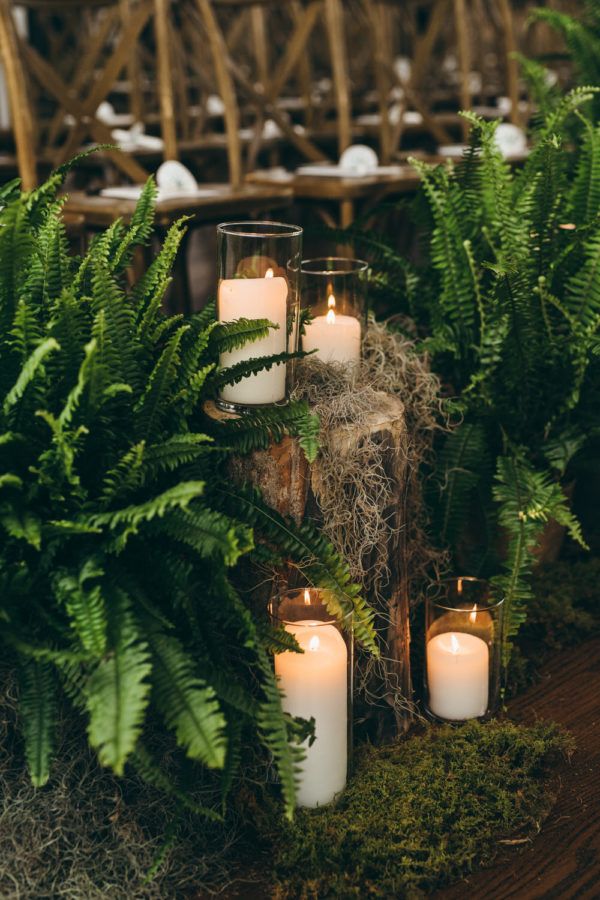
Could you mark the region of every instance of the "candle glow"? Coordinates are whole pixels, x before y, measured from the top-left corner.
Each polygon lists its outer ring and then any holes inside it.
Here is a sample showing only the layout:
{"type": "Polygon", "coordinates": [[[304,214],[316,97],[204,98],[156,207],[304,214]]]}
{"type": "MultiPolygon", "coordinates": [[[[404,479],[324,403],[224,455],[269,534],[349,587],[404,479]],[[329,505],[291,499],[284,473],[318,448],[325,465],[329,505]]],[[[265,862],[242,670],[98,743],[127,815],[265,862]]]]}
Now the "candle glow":
{"type": "MultiPolygon", "coordinates": [[[[312,746],[304,745],[306,756],[300,767],[297,801],[299,806],[314,807],[330,803],[345,786],[347,774],[348,706],[347,668],[348,664],[348,651],[343,638],[335,625],[308,619],[286,624],[286,630],[295,637],[303,653],[286,651],[275,656],[275,670],[283,695],[282,708],[292,716],[315,720],[315,739],[312,746]]],[[[304,605],[311,606],[310,594],[307,589],[304,593],[304,605]]]]}

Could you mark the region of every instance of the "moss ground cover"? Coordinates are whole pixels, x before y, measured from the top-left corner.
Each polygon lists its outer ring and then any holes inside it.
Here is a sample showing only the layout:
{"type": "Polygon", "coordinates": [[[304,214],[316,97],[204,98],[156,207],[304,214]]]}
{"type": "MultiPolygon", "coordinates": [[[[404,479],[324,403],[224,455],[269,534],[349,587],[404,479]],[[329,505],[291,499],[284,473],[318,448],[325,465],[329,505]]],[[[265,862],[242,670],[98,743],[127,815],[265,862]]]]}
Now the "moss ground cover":
{"type": "Polygon", "coordinates": [[[534,833],[556,799],[544,780],[552,758],[571,749],[571,739],[554,726],[545,724],[526,729],[507,722],[495,722],[484,725],[471,723],[459,728],[434,729],[393,746],[366,749],[362,754],[350,786],[337,807],[320,811],[302,811],[292,826],[284,827],[276,842],[275,867],[278,897],[322,898],[329,897],[415,897],[466,874],[493,857],[501,839],[519,832],[534,833]]]}
{"type": "MultiPolygon", "coordinates": [[[[270,792],[251,793],[252,777],[234,787],[235,804],[223,825],[193,818],[179,819],[176,804],[129,773],[121,781],[100,767],[85,744],[78,723],[65,724],[63,742],[49,783],[42,790],[33,789],[22,764],[23,748],[14,726],[16,685],[6,669],[0,675],[0,897],[55,896],[58,887],[71,898],[183,898],[247,877],[253,864],[260,867],[266,898],[274,887],[281,897],[418,896],[490,861],[502,838],[535,831],[556,799],[548,786],[551,763],[572,746],[568,737],[548,725],[525,730],[507,722],[418,734],[394,746],[359,750],[355,775],[342,803],[334,809],[301,814],[288,830],[280,821],[280,808],[270,792]],[[156,861],[155,874],[147,881],[148,872],[156,861]]],[[[544,655],[582,640],[600,625],[598,594],[600,559],[562,561],[537,573],[534,600],[528,622],[520,636],[520,663],[514,670],[514,687],[531,682],[544,655]]],[[[157,748],[162,765],[169,770],[174,749],[166,744],[157,748]]],[[[208,783],[194,799],[209,805],[212,791],[208,783]]]]}

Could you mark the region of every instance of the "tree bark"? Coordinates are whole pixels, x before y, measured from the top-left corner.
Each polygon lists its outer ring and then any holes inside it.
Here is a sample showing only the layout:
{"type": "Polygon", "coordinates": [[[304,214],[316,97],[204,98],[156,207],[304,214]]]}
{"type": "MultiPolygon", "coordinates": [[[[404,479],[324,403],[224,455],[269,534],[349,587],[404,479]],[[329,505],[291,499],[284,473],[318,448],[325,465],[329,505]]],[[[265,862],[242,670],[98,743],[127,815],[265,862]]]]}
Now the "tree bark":
{"type": "MultiPolygon", "coordinates": [[[[348,423],[335,429],[327,438],[335,453],[341,459],[359,443],[368,439],[379,445],[384,468],[390,487],[390,499],[384,516],[390,525],[390,536],[386,550],[389,580],[380,590],[385,602],[377,600],[374,590],[365,590],[365,595],[375,608],[378,632],[385,660],[385,686],[378,686],[393,712],[396,731],[402,732],[408,728],[411,718],[408,709],[400,708],[397,693],[409,702],[413,696],[410,663],[410,637],[405,504],[410,475],[406,463],[407,436],[403,404],[397,397],[381,392],[378,401],[364,423],[348,423]]],[[[312,465],[308,465],[297,439],[286,437],[280,443],[230,460],[230,474],[236,483],[249,482],[260,489],[266,502],[280,514],[291,518],[298,524],[307,519],[319,524],[323,522],[319,499],[327,489],[318,458],[312,465]]],[[[222,412],[213,403],[205,405],[205,412],[214,419],[222,421],[230,417],[232,413],[222,412]]],[[[367,569],[375,560],[376,551],[372,550],[370,559],[364,561],[367,569]]],[[[347,503],[352,502],[350,489],[347,503]]]]}

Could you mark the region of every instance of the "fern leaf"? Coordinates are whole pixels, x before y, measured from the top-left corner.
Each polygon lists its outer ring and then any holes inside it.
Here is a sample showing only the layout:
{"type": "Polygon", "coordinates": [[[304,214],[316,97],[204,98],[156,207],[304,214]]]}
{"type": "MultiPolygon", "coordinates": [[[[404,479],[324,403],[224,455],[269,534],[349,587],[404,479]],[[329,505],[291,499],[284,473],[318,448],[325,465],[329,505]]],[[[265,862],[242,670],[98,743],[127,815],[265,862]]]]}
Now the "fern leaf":
{"type": "Polygon", "coordinates": [[[90,743],[97,751],[101,764],[111,768],[119,775],[123,774],[125,764],[136,744],[141,731],[146,708],[149,702],[150,686],[149,678],[152,668],[147,644],[141,638],[127,601],[122,592],[117,591],[110,604],[109,635],[110,653],[99,662],[90,675],[85,688],[87,709],[90,717],[88,731],[90,743]]]}
{"type": "Polygon", "coordinates": [[[143,437],[159,432],[161,420],[169,409],[172,387],[180,361],[179,350],[182,338],[189,326],[183,325],[171,336],[149,376],[146,387],[135,408],[137,434],[143,437]]]}
{"type": "Polygon", "coordinates": [[[102,657],[105,652],[107,643],[107,611],[101,585],[97,583],[87,586],[86,582],[98,580],[104,573],[94,560],[90,559],[84,564],[76,577],[68,571],[58,572],[53,581],[54,592],[60,603],[64,604],[69,616],[71,625],[78,637],[84,649],[96,658],[102,657]]]}
{"type": "Polygon", "coordinates": [[[149,636],[154,665],[154,698],[169,728],[175,731],[179,745],[185,748],[188,756],[201,761],[210,768],[223,768],[226,748],[224,717],[213,689],[195,674],[192,661],[176,638],[151,629],[149,636]]]}
{"type": "Polygon", "coordinates": [[[214,376],[210,381],[212,389],[217,390],[226,385],[238,383],[243,379],[261,371],[268,371],[273,367],[294,359],[304,358],[307,354],[303,351],[297,351],[290,353],[282,353],[264,357],[259,357],[241,362],[220,370],[214,376]]]}
{"type": "Polygon", "coordinates": [[[159,530],[174,539],[193,548],[201,557],[208,558],[214,557],[221,558],[226,566],[234,566],[240,557],[253,548],[252,531],[247,526],[237,523],[230,518],[212,510],[196,506],[192,510],[173,510],[160,522],[159,530]]]}
{"type": "Polygon", "coordinates": [[[256,489],[242,489],[237,493],[219,488],[215,491],[229,504],[229,511],[255,526],[258,533],[294,559],[303,561],[302,571],[307,580],[323,589],[325,601],[330,612],[346,625],[351,616],[356,639],[375,655],[379,654],[373,624],[374,613],[362,597],[359,585],[353,583],[347,565],[340,558],[326,539],[307,523],[296,525],[265,505],[256,489]]]}
{"type": "Polygon", "coordinates": [[[23,660],[19,666],[20,686],[20,711],[25,742],[25,751],[31,780],[35,787],[41,787],[48,782],[51,758],[54,750],[56,721],[57,717],[55,681],[50,666],[43,662],[32,660],[23,660]]]}
{"type": "Polygon", "coordinates": [[[60,346],[54,338],[48,338],[39,344],[30,355],[23,366],[15,384],[5,397],[3,407],[5,414],[20,400],[28,386],[43,368],[43,361],[52,353],[60,350],[60,346]]]}
{"type": "Polygon", "coordinates": [[[270,330],[280,327],[266,319],[253,319],[241,318],[227,323],[218,323],[212,331],[211,338],[211,344],[215,351],[219,353],[230,352],[240,348],[249,343],[268,337],[270,330]]]}
{"type": "Polygon", "coordinates": [[[154,178],[149,177],[144,186],[141,192],[133,215],[131,221],[131,229],[136,233],[136,242],[143,245],[147,245],[152,235],[154,224],[154,219],[155,205],[158,192],[154,178]]]}
{"type": "Polygon", "coordinates": [[[81,519],[81,523],[96,528],[105,526],[112,530],[121,525],[137,526],[143,522],[150,521],[156,517],[162,517],[169,509],[178,508],[185,508],[194,499],[200,496],[204,491],[204,482],[192,481],[182,482],[141,504],[129,506],[123,509],[95,514],[81,519]]]}

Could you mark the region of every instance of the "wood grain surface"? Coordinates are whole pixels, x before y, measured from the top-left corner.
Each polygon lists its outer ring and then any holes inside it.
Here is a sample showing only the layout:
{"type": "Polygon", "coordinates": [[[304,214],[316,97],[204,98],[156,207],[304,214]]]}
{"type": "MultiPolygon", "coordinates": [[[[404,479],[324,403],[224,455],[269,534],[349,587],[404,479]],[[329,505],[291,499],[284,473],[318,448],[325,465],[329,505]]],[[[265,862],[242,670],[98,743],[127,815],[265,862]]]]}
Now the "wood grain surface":
{"type": "Polygon", "coordinates": [[[558,654],[544,670],[541,681],[510,704],[510,716],[517,721],[553,720],[567,727],[577,739],[577,750],[569,764],[564,765],[558,774],[561,784],[559,797],[539,836],[519,851],[513,847],[502,851],[491,868],[481,870],[471,877],[433,895],[438,900],[543,900],[593,900],[600,897],[600,637],[558,654]]]}

